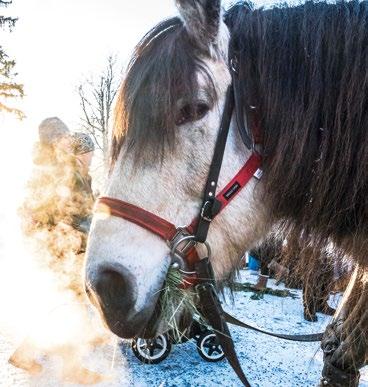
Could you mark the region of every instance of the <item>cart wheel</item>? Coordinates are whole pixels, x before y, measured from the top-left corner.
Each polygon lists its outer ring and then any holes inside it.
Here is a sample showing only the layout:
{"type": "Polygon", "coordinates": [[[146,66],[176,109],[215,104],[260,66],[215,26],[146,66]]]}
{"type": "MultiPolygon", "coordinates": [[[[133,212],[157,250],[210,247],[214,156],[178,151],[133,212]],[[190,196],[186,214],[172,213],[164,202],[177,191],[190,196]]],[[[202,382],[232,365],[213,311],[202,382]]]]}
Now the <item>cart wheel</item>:
{"type": "Polygon", "coordinates": [[[199,337],[197,341],[197,349],[200,356],[205,360],[209,362],[216,362],[222,360],[225,356],[223,351],[214,332],[208,330],[199,337]]]}
{"type": "Polygon", "coordinates": [[[157,364],[164,360],[169,354],[171,350],[171,343],[166,334],[162,334],[153,339],[147,339],[137,338],[133,339],[132,344],[132,349],[135,356],[142,362],[146,364],[157,364]]]}

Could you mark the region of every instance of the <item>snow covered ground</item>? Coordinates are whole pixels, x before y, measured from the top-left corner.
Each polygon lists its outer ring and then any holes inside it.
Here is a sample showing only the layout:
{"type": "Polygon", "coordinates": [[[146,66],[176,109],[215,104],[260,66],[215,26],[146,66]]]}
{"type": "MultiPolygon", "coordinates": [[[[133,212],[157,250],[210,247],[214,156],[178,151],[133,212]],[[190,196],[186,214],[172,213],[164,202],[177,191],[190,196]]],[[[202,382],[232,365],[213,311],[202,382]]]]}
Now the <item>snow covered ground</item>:
{"type": "MultiPolygon", "coordinates": [[[[208,363],[201,359],[196,350],[195,343],[191,341],[184,344],[173,346],[173,350],[167,359],[158,365],[143,365],[133,355],[128,343],[123,344],[123,354],[117,345],[107,345],[98,348],[86,357],[84,365],[95,371],[110,375],[110,379],[97,387],[138,386],[156,386],[164,387],[175,386],[182,387],[240,386],[238,379],[225,360],[218,363],[208,363]]],[[[244,370],[253,387],[260,387],[283,386],[283,387],[316,386],[320,375],[322,364],[322,354],[317,343],[295,343],[273,338],[250,331],[232,327],[232,333],[236,344],[237,352],[244,370]]],[[[251,293],[239,292],[235,294],[235,305],[227,304],[226,309],[243,320],[254,323],[258,326],[275,332],[294,333],[310,333],[323,330],[330,318],[319,313],[317,323],[304,322],[301,301],[301,291],[292,291],[299,296],[295,299],[290,297],[284,298],[268,295],[258,301],[250,299],[251,293]]],[[[9,365],[7,360],[15,346],[2,335],[0,341],[0,387],[11,387],[29,386],[40,387],[76,386],[77,385],[63,383],[58,374],[58,358],[43,362],[45,369],[39,377],[31,377],[9,365]]],[[[242,271],[241,281],[256,281],[256,275],[249,271],[242,271]]],[[[364,368],[360,386],[368,386],[368,369],[364,368]]],[[[282,289],[282,285],[277,287],[271,280],[271,287],[282,289]]]]}

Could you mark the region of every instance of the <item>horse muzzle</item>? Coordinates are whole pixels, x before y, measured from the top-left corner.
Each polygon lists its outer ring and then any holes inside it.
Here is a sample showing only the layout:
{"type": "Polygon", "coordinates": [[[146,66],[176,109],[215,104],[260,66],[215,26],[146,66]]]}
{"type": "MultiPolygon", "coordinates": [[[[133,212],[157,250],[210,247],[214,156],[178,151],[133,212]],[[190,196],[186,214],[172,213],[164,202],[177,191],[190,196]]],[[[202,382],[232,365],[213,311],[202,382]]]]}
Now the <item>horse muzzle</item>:
{"type": "Polygon", "coordinates": [[[155,335],[158,318],[156,310],[159,291],[148,300],[145,305],[137,310],[137,285],[133,275],[127,269],[120,265],[106,265],[101,267],[91,275],[87,271],[85,288],[88,296],[93,304],[99,311],[103,319],[107,326],[113,333],[122,338],[145,337],[155,335]]]}

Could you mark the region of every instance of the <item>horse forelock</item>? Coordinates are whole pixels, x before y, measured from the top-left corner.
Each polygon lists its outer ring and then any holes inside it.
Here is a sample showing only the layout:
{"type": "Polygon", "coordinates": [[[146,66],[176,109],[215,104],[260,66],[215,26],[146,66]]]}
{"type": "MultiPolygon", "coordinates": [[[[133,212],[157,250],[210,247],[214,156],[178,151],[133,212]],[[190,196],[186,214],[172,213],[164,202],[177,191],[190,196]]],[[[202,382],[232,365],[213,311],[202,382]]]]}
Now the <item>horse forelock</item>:
{"type": "Polygon", "coordinates": [[[231,8],[226,17],[231,36],[229,55],[238,55],[241,87],[247,106],[255,105],[260,119],[264,140],[264,168],[265,202],[271,209],[276,219],[286,218],[312,232],[316,232],[326,242],[330,236],[342,243],[350,238],[357,246],[368,237],[368,92],[368,2],[353,1],[330,4],[323,2],[310,2],[294,7],[286,6],[254,10],[241,4],[231,8]]]}
{"type": "Polygon", "coordinates": [[[134,54],[129,65],[125,79],[121,87],[116,105],[111,159],[113,164],[117,160],[123,144],[127,143],[127,150],[133,151],[137,161],[156,160],[158,156],[162,158],[165,150],[173,150],[175,143],[175,131],[178,107],[178,101],[189,102],[195,100],[198,90],[198,75],[201,74],[205,84],[206,94],[213,103],[216,98],[216,93],[211,74],[206,65],[202,54],[192,44],[181,19],[175,17],[161,23],[148,32],[135,48],[134,54]]]}

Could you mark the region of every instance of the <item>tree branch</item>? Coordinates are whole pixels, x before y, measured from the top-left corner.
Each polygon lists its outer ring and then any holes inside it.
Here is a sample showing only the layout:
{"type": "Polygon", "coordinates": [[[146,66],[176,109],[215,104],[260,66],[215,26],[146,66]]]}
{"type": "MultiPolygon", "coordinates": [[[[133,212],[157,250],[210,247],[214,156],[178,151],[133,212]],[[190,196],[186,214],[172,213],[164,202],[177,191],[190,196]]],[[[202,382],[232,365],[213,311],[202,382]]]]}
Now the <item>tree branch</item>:
{"type": "Polygon", "coordinates": [[[110,55],[107,59],[107,64],[105,69],[95,80],[91,77],[85,80],[78,88],[82,115],[81,120],[83,128],[90,133],[99,148],[103,153],[105,164],[108,160],[109,128],[110,118],[112,114],[113,102],[117,94],[119,85],[115,76],[115,71],[116,59],[110,55]]]}

